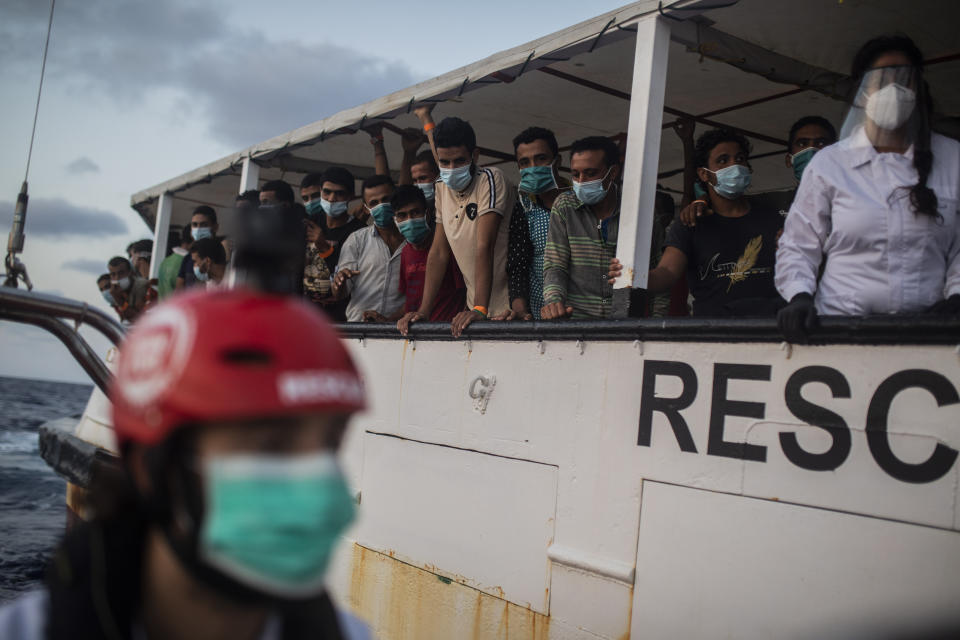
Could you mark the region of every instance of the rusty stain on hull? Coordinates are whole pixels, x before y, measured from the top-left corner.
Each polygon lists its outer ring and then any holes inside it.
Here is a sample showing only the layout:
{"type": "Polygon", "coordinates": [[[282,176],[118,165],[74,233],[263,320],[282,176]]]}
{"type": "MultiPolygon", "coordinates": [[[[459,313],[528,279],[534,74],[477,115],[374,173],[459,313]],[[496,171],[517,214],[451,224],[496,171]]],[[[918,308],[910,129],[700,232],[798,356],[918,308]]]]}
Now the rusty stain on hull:
{"type": "Polygon", "coordinates": [[[456,582],[442,579],[438,575],[354,544],[353,550],[349,605],[362,618],[370,624],[376,637],[386,640],[445,638],[519,639],[546,640],[549,636],[549,617],[456,582]]]}
{"type": "Polygon", "coordinates": [[[89,520],[92,514],[89,504],[89,491],[73,483],[66,482],[67,530],[81,522],[89,520]]]}

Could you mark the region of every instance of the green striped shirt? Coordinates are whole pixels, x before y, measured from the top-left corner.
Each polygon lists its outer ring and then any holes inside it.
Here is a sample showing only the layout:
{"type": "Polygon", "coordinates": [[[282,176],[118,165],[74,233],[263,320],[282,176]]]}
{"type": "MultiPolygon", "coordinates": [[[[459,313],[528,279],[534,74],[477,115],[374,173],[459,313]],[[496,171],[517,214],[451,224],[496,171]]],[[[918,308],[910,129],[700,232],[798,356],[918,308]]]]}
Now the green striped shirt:
{"type": "Polygon", "coordinates": [[[588,206],[581,203],[572,192],[566,192],[557,197],[553,205],[544,257],[544,304],[559,302],[574,308],[572,318],[608,318],[611,314],[613,287],[607,281],[610,261],[616,254],[619,220],[619,206],[612,216],[600,221],[588,206]]]}

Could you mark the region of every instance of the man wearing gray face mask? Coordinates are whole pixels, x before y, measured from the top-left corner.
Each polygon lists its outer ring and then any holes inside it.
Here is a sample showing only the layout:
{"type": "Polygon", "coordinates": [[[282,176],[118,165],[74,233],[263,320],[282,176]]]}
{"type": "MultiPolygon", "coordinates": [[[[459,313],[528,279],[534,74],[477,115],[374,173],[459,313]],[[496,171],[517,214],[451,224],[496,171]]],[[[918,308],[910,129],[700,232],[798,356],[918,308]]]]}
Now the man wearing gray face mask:
{"type": "Polygon", "coordinates": [[[130,263],[126,258],[117,256],[110,259],[108,263],[108,270],[110,278],[110,293],[114,301],[115,307],[123,321],[132,322],[140,315],[146,303],[148,282],[134,272],[130,263]]]}

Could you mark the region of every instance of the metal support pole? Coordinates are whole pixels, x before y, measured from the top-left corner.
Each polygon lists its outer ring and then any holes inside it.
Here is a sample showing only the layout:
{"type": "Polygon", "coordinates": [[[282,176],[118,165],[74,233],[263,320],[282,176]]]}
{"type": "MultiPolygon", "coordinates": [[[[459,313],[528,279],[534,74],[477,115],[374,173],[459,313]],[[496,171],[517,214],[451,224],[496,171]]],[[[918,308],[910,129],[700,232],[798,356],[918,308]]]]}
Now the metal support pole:
{"type": "Polygon", "coordinates": [[[160,263],[166,256],[169,229],[172,215],[173,198],[171,194],[167,193],[162,193],[159,198],[155,222],[153,250],[151,258],[150,269],[149,275],[151,279],[158,277],[160,263]]]}
{"type": "Polygon", "coordinates": [[[652,16],[638,23],[626,149],[617,252],[617,257],[624,267],[623,274],[614,284],[615,290],[630,287],[645,288],[647,284],[655,201],[670,35],[669,21],[659,16],[652,16]]]}
{"type": "Polygon", "coordinates": [[[240,183],[238,194],[241,194],[249,190],[259,190],[259,173],[260,167],[248,156],[243,159],[240,183]]]}

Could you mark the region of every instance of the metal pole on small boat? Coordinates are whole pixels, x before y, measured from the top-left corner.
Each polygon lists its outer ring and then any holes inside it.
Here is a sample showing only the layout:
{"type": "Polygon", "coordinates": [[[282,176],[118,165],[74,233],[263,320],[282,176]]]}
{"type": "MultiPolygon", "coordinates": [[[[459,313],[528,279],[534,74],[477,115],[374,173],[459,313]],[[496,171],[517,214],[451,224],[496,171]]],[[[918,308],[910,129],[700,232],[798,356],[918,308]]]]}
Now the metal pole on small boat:
{"type": "Polygon", "coordinates": [[[241,176],[238,194],[241,194],[249,190],[259,190],[259,165],[254,162],[251,157],[248,156],[243,159],[242,165],[241,176]]]}
{"type": "Polygon", "coordinates": [[[25,179],[17,198],[12,227],[8,239],[7,255],[5,259],[6,275],[4,282],[4,286],[16,288],[19,280],[23,280],[29,290],[32,290],[32,284],[27,273],[25,265],[17,258],[17,254],[23,251],[25,237],[24,232],[28,200],[28,184],[25,179]]]}
{"type": "Polygon", "coordinates": [[[160,196],[158,202],[157,211],[154,229],[154,237],[153,250],[151,258],[149,276],[152,279],[157,278],[159,274],[160,262],[166,257],[170,223],[172,215],[173,198],[172,194],[164,192],[160,196]]]}
{"type": "Polygon", "coordinates": [[[646,287],[652,235],[667,69],[670,39],[670,26],[667,19],[659,16],[651,16],[638,21],[624,170],[623,190],[617,249],[617,257],[623,265],[623,273],[614,284],[615,289],[646,287]]]}

